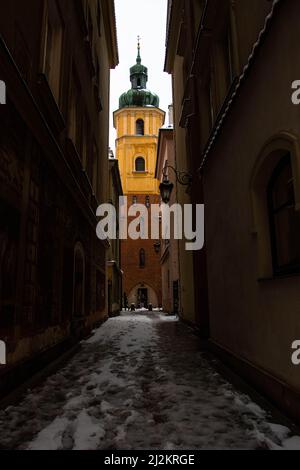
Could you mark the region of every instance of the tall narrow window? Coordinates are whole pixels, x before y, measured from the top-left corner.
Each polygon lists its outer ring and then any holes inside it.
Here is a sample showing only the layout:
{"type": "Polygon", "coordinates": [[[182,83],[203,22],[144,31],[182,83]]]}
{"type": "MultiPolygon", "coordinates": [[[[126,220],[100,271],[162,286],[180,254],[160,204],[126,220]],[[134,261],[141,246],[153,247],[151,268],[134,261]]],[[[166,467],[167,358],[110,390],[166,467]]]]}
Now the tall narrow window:
{"type": "Polygon", "coordinates": [[[89,160],[89,156],[90,138],[89,140],[90,127],[88,123],[88,120],[86,115],[83,116],[82,135],[82,150],[81,154],[82,160],[82,165],[85,170],[87,170],[89,160]]]}
{"type": "Polygon", "coordinates": [[[299,211],[296,211],[292,167],[290,154],[286,154],[276,167],[271,177],[268,187],[268,199],[272,249],[274,274],[282,274],[300,271],[300,216],[299,211]]]}
{"type": "Polygon", "coordinates": [[[138,119],[140,120],[137,120],[136,125],[136,134],[139,136],[144,136],[144,121],[142,119],[138,119]]]}
{"type": "Polygon", "coordinates": [[[62,66],[63,37],[64,31],[63,23],[55,1],[52,0],[48,2],[47,18],[46,22],[45,37],[44,62],[43,69],[56,102],[59,104],[62,66]]]}
{"type": "Polygon", "coordinates": [[[93,166],[92,173],[93,171],[92,178],[92,184],[95,196],[96,194],[97,196],[98,185],[97,187],[98,179],[98,150],[96,145],[94,142],[93,149],[93,166]]]}
{"type": "Polygon", "coordinates": [[[101,36],[101,9],[100,0],[98,0],[97,3],[97,21],[98,35],[101,36]]]}
{"type": "Polygon", "coordinates": [[[69,114],[69,122],[68,126],[69,130],[69,136],[72,140],[76,147],[78,153],[81,155],[82,149],[81,147],[82,143],[82,114],[80,97],[81,97],[80,89],[79,84],[77,77],[75,73],[73,73],[73,78],[70,89],[69,114]]]}
{"type": "Polygon", "coordinates": [[[144,172],[146,171],[145,162],[144,158],[140,157],[139,156],[136,160],[135,165],[135,171],[138,172],[144,172]]]}
{"type": "Polygon", "coordinates": [[[231,28],[229,27],[227,32],[226,43],[227,50],[228,66],[229,79],[230,83],[231,84],[234,79],[235,75],[234,64],[234,55],[233,48],[232,35],[231,28]]]}
{"type": "Polygon", "coordinates": [[[92,15],[90,9],[88,8],[87,16],[88,34],[89,40],[92,45],[94,33],[93,30],[93,24],[92,15]]]}
{"type": "Polygon", "coordinates": [[[146,254],[144,249],[141,249],[139,253],[139,264],[140,268],[144,268],[146,264],[146,254]]]}

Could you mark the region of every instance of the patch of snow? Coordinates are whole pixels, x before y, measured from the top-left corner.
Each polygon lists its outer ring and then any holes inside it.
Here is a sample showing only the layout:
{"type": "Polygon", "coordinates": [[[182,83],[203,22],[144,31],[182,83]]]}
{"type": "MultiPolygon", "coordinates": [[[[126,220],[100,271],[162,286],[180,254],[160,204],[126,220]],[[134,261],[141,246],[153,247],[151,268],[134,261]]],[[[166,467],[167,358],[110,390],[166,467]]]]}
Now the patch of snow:
{"type": "Polygon", "coordinates": [[[65,418],[56,418],[52,423],[39,433],[36,439],[28,446],[28,450],[57,450],[62,448],[62,439],[64,431],[68,424],[68,420],[65,418]]]}
{"type": "Polygon", "coordinates": [[[270,428],[274,434],[280,441],[284,441],[290,434],[290,429],[285,426],[277,424],[272,423],[268,423],[268,424],[270,427],[270,428]]]}
{"type": "Polygon", "coordinates": [[[74,445],[73,450],[92,450],[96,449],[100,446],[101,440],[105,437],[105,432],[99,421],[95,418],[90,417],[85,409],[79,415],[75,426],[74,441],[74,445]]]}
{"type": "Polygon", "coordinates": [[[95,332],[91,338],[83,342],[81,350],[73,357],[67,365],[25,396],[23,401],[0,412],[0,447],[11,449],[56,450],[93,450],[110,449],[143,450],[252,449],[300,449],[300,437],[294,436],[288,428],[271,422],[270,414],[246,395],[237,390],[216,372],[214,360],[207,360],[199,350],[198,339],[191,330],[178,322],[178,317],[166,317],[163,313],[133,312],[122,312],[121,316],[110,319],[95,332]]]}
{"type": "Polygon", "coordinates": [[[294,436],[284,441],[282,446],[284,450],[300,450],[300,437],[298,436],[294,436]]]}

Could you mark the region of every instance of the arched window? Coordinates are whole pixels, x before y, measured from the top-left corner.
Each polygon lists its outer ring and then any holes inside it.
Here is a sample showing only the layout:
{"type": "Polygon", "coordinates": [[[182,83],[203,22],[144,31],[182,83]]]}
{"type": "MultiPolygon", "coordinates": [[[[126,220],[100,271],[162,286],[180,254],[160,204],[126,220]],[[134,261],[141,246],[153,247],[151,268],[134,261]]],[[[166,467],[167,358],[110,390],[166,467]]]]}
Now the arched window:
{"type": "Polygon", "coordinates": [[[136,122],[136,135],[140,136],[144,136],[144,121],[142,119],[138,119],[136,122]]]}
{"type": "Polygon", "coordinates": [[[141,249],[139,253],[139,264],[140,268],[144,268],[146,264],[146,254],[144,249],[141,249]]]}
{"type": "Polygon", "coordinates": [[[138,172],[145,172],[146,170],[145,161],[143,157],[139,157],[136,159],[135,166],[135,171],[138,172]]]}
{"type": "Polygon", "coordinates": [[[299,211],[296,211],[295,204],[295,200],[294,183],[290,152],[279,161],[272,174],[268,186],[268,201],[273,264],[274,274],[282,274],[300,271],[300,216],[299,211]]]}

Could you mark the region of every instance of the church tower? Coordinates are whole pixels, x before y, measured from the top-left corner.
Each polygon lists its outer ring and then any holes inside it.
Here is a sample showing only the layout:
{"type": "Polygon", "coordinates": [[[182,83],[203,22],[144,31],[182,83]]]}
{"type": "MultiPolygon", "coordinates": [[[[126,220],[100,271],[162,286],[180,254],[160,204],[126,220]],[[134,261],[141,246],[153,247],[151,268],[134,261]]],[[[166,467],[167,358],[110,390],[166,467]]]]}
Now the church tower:
{"type": "MultiPolygon", "coordinates": [[[[124,195],[128,197],[128,206],[135,204],[143,204],[147,206],[149,211],[149,222],[151,204],[158,204],[160,200],[159,193],[159,182],[155,177],[157,150],[159,130],[163,125],[165,120],[165,114],[159,107],[159,97],[147,89],[148,75],[148,69],[142,64],[140,52],[140,42],[138,42],[138,51],[136,63],[130,70],[131,89],[120,96],[119,108],[114,114],[114,125],[117,131],[116,150],[116,157],[119,161],[120,172],[122,181],[124,195]]],[[[150,303],[157,308],[161,303],[161,275],[160,254],[155,251],[154,246],[155,240],[128,240],[122,241],[121,246],[122,269],[124,273],[123,291],[127,295],[129,304],[133,303],[137,306],[146,306],[150,303]]]]}

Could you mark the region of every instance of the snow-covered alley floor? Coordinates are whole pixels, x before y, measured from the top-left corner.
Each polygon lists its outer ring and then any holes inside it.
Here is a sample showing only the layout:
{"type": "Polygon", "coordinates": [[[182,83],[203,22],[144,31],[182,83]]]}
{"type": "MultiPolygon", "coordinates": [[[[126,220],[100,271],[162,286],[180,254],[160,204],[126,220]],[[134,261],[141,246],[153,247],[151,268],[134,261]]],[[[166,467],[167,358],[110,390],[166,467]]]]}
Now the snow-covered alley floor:
{"type": "Polygon", "coordinates": [[[185,326],[173,318],[157,313],[150,314],[142,312],[134,314],[123,313],[121,317],[111,319],[95,332],[92,338],[84,342],[80,351],[66,366],[27,395],[21,403],[0,412],[0,448],[11,449],[73,450],[114,449],[180,450],[215,449],[261,449],[300,448],[300,438],[291,434],[289,429],[273,422],[270,415],[247,396],[237,391],[216,372],[212,363],[199,351],[198,338],[185,326]]]}

